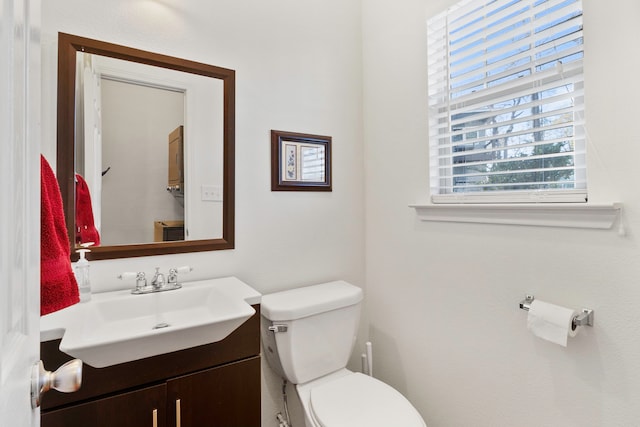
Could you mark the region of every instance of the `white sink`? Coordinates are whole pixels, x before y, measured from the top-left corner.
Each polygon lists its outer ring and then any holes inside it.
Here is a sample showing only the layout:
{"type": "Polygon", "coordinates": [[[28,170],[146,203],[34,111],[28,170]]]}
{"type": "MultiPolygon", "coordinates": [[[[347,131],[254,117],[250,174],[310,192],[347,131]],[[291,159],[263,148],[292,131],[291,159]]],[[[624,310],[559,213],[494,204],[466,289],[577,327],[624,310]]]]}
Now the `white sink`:
{"type": "Polygon", "coordinates": [[[183,283],[183,288],[176,290],[133,296],[129,290],[94,294],[89,302],[79,304],[41,318],[41,340],[53,339],[57,332],[63,332],[60,350],[83,361],[91,366],[99,368],[219,341],[226,337],[256,312],[250,305],[260,302],[260,294],[235,277],[183,283]]]}

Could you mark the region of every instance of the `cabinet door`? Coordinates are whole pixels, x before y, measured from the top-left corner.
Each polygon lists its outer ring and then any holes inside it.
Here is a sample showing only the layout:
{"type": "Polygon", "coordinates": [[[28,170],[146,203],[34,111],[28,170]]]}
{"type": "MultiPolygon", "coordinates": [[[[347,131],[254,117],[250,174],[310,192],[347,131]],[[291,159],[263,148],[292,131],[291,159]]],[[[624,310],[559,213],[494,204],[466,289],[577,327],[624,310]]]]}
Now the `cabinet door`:
{"type": "Polygon", "coordinates": [[[167,386],[168,424],[180,427],[260,427],[261,410],[260,405],[260,356],[225,365],[178,378],[168,381],[167,386]]]}
{"type": "Polygon", "coordinates": [[[183,126],[180,126],[169,134],[168,175],[168,186],[177,185],[182,185],[184,182],[184,176],[183,171],[184,171],[183,148],[183,126]]]}
{"type": "Polygon", "coordinates": [[[143,389],[68,407],[63,409],[42,412],[41,424],[42,427],[135,427],[166,427],[166,385],[162,384],[143,389]]]}

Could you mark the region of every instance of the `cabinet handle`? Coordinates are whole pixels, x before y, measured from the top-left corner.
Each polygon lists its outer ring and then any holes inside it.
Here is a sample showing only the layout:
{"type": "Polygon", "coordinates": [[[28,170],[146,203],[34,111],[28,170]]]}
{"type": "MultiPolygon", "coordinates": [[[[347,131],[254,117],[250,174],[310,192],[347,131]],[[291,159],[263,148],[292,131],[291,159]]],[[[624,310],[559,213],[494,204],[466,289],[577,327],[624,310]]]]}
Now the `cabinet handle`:
{"type": "Polygon", "coordinates": [[[153,411],[153,427],[158,427],[158,411],[159,410],[155,409],[153,411]]]}
{"type": "Polygon", "coordinates": [[[179,399],[177,399],[175,403],[176,403],[176,427],[181,427],[181,400],[179,399]]]}

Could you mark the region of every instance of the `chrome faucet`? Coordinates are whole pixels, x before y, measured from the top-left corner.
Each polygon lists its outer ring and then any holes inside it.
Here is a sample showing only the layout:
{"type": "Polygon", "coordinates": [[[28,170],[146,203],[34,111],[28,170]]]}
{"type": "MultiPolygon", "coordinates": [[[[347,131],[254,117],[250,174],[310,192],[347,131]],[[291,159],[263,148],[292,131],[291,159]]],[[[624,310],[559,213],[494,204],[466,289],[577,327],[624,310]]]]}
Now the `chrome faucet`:
{"type": "Polygon", "coordinates": [[[123,280],[136,278],[136,287],[130,292],[133,294],[144,294],[179,289],[183,286],[178,281],[178,273],[189,273],[193,268],[186,266],[182,267],[169,269],[167,280],[160,270],[159,266],[155,268],[155,273],[149,285],[144,272],[132,273],[134,272],[126,272],[119,275],[118,278],[123,280]]]}
{"type": "Polygon", "coordinates": [[[155,290],[158,290],[165,286],[165,279],[163,274],[159,272],[159,267],[156,267],[155,275],[154,276],[151,282],[151,284],[155,290]]]}

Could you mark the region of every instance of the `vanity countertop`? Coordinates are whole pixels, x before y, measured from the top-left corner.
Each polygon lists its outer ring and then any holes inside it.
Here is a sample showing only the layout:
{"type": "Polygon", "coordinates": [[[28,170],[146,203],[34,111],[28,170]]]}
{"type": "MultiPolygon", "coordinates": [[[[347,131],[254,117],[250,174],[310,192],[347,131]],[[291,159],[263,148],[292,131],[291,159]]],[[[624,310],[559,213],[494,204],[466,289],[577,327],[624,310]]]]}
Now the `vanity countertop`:
{"type": "MultiPolygon", "coordinates": [[[[87,304],[98,303],[125,297],[130,298],[138,298],[138,295],[132,295],[130,289],[92,294],[91,300],[85,303],[79,303],[56,312],[45,315],[40,318],[40,342],[62,339],[68,327],[78,321],[81,316],[81,311],[85,309],[87,304]]],[[[259,304],[261,300],[261,294],[237,278],[232,276],[228,277],[187,282],[182,283],[184,289],[193,286],[202,286],[214,281],[216,282],[216,288],[227,296],[236,299],[244,300],[247,304],[252,305],[259,304]]],[[[180,290],[166,292],[180,292],[180,290]]]]}

